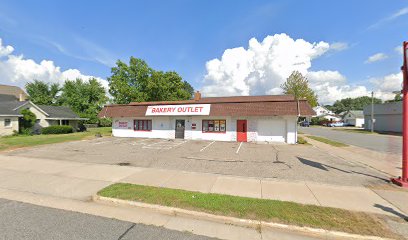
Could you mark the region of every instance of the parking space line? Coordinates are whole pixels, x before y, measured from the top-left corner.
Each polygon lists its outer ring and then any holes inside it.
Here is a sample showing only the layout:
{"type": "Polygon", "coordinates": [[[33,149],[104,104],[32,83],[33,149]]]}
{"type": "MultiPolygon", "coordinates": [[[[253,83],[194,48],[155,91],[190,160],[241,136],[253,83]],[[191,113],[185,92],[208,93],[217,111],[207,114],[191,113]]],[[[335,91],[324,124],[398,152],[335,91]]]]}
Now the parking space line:
{"type": "Polygon", "coordinates": [[[203,151],[214,143],[216,142],[214,141],[210,143],[201,149],[200,152],[202,152],[203,151]]]}
{"type": "Polygon", "coordinates": [[[243,143],[244,142],[241,142],[236,152],[237,155],[239,151],[243,143]]]}

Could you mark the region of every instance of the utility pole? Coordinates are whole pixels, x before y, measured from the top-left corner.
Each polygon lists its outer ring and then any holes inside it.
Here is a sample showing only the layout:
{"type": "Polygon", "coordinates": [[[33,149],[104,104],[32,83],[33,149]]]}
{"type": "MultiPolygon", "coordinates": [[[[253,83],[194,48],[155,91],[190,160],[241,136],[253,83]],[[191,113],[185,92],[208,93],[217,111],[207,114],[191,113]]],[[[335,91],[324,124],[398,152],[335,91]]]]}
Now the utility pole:
{"type": "Polygon", "coordinates": [[[371,131],[373,134],[374,130],[374,125],[375,121],[374,116],[374,93],[372,90],[371,95],[371,131]]]}
{"type": "Polygon", "coordinates": [[[403,87],[402,91],[403,95],[403,138],[402,161],[402,176],[397,178],[392,178],[391,181],[395,184],[403,187],[408,188],[408,42],[405,41],[403,44],[403,55],[404,59],[403,61],[403,65],[401,69],[403,73],[403,87]]]}

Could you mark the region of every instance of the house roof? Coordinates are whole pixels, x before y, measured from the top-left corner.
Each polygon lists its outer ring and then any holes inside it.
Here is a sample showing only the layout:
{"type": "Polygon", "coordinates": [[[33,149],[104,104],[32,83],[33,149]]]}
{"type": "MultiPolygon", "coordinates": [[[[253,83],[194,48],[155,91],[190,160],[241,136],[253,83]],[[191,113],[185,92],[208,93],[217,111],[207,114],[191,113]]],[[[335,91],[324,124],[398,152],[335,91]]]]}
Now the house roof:
{"type": "Polygon", "coordinates": [[[28,101],[2,101],[4,102],[0,102],[0,116],[23,116],[20,114],[20,110],[24,105],[29,104],[33,105],[33,106],[38,108],[45,114],[47,119],[67,119],[69,120],[74,119],[81,120],[84,118],[81,118],[76,114],[68,107],[62,106],[54,106],[40,105],[36,105],[28,101]]]}
{"type": "Polygon", "coordinates": [[[15,101],[16,100],[20,99],[20,93],[23,97],[23,99],[28,99],[28,96],[20,87],[7,85],[1,84],[0,85],[0,94],[3,95],[10,95],[15,97],[15,101]]]}
{"type": "Polygon", "coordinates": [[[73,119],[80,118],[77,114],[72,111],[71,108],[70,108],[66,106],[57,106],[41,105],[37,105],[38,107],[48,114],[47,118],[64,119],[73,119]]]}
{"type": "Polygon", "coordinates": [[[26,103],[26,101],[22,102],[16,101],[2,101],[4,102],[0,102],[0,116],[22,116],[19,111],[18,111],[15,109],[26,103]]]}
{"type": "Polygon", "coordinates": [[[345,117],[347,114],[351,114],[356,118],[364,118],[364,114],[362,110],[352,110],[345,112],[344,115],[345,117]]]}
{"type": "Polygon", "coordinates": [[[166,105],[195,104],[211,104],[210,116],[265,116],[292,115],[296,116],[299,114],[303,116],[311,116],[316,114],[306,100],[300,100],[299,105],[292,95],[271,95],[269,96],[247,96],[200,98],[200,100],[170,101],[132,103],[128,104],[106,105],[101,111],[98,116],[101,117],[140,117],[145,116],[147,107],[153,105],[166,105]]]}

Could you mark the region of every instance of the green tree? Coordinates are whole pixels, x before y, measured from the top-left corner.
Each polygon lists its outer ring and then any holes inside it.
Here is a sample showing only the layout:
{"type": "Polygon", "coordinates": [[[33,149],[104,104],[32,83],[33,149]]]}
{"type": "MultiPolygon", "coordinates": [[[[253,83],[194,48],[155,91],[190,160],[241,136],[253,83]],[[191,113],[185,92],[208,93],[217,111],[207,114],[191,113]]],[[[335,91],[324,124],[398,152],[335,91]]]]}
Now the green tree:
{"type": "Polygon", "coordinates": [[[20,111],[21,115],[23,115],[20,119],[20,132],[26,134],[31,134],[32,130],[32,128],[35,124],[36,120],[37,119],[35,114],[28,109],[24,109],[20,111]]]}
{"type": "Polygon", "coordinates": [[[29,96],[29,100],[33,102],[34,104],[45,105],[55,105],[57,102],[57,95],[60,90],[59,84],[56,83],[52,84],[37,80],[35,80],[32,82],[27,83],[25,87],[27,92],[29,96]]]}
{"type": "Polygon", "coordinates": [[[157,71],[149,67],[145,61],[137,58],[131,57],[129,61],[129,65],[119,60],[111,70],[112,75],[107,79],[109,83],[109,91],[115,103],[124,104],[132,102],[152,101],[175,100],[185,100],[191,98],[194,90],[190,84],[182,79],[177,73],[173,71],[167,72],[157,71]]]}
{"type": "Polygon", "coordinates": [[[398,102],[403,100],[403,98],[401,93],[397,93],[396,95],[395,93],[394,99],[385,101],[387,103],[394,102],[398,102]]]}
{"type": "MultiPolygon", "coordinates": [[[[371,97],[367,96],[361,96],[363,97],[351,98],[347,98],[339,100],[336,101],[331,108],[331,110],[338,114],[345,111],[352,110],[363,110],[364,107],[371,104],[372,100],[371,97]]],[[[382,99],[374,98],[374,104],[378,104],[382,103],[382,99]]]]}
{"type": "Polygon", "coordinates": [[[102,108],[104,104],[109,100],[106,94],[105,88],[94,78],[89,79],[89,81],[84,81],[79,78],[75,80],[66,80],[61,90],[61,95],[58,101],[60,105],[68,106],[76,113],[81,117],[85,118],[89,118],[88,123],[97,123],[98,121],[97,115],[102,108]]]}
{"type": "Polygon", "coordinates": [[[296,100],[302,99],[306,99],[312,107],[314,107],[318,105],[317,99],[317,95],[315,93],[309,86],[309,84],[307,78],[303,76],[300,72],[296,71],[294,71],[287,79],[285,83],[281,85],[281,87],[284,91],[285,94],[290,94],[294,96],[296,100]]]}

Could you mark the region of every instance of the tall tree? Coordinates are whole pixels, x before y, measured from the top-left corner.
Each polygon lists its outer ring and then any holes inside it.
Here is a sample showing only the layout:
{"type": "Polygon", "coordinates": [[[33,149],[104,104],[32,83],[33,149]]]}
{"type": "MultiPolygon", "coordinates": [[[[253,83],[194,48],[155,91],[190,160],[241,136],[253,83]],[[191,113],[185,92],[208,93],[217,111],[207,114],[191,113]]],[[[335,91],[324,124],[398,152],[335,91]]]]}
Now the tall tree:
{"type": "Polygon", "coordinates": [[[83,81],[82,79],[71,80],[67,80],[64,84],[61,90],[61,95],[59,98],[59,104],[61,105],[68,106],[81,117],[89,118],[88,123],[97,123],[98,121],[97,115],[103,106],[108,100],[105,89],[95,78],[92,78],[87,81],[83,81]]]}
{"type": "Polygon", "coordinates": [[[285,83],[281,85],[281,87],[284,91],[285,94],[290,94],[294,95],[295,99],[299,100],[300,99],[306,99],[312,107],[314,107],[318,105],[317,99],[317,95],[315,93],[309,86],[309,84],[307,78],[303,76],[300,72],[296,71],[293,71],[292,73],[287,79],[285,83]]]}
{"type": "Polygon", "coordinates": [[[29,96],[29,100],[36,104],[45,105],[55,105],[57,102],[57,95],[60,89],[59,84],[55,83],[51,84],[41,81],[37,80],[35,80],[32,82],[27,83],[25,87],[27,92],[29,96]]]}
{"type": "MultiPolygon", "coordinates": [[[[372,100],[371,97],[367,96],[360,96],[362,97],[352,98],[347,98],[335,101],[335,102],[331,108],[331,110],[338,114],[349,110],[363,110],[364,107],[371,104],[372,100]]],[[[374,98],[374,104],[378,104],[382,103],[382,99],[374,98]]]]}
{"type": "Polygon", "coordinates": [[[131,57],[129,61],[129,65],[121,61],[117,61],[116,66],[111,69],[112,76],[107,79],[110,87],[109,91],[115,103],[126,104],[130,102],[173,100],[183,100],[190,99],[194,91],[191,85],[185,81],[174,71],[167,72],[157,71],[149,67],[145,61],[137,58],[131,57]]]}

